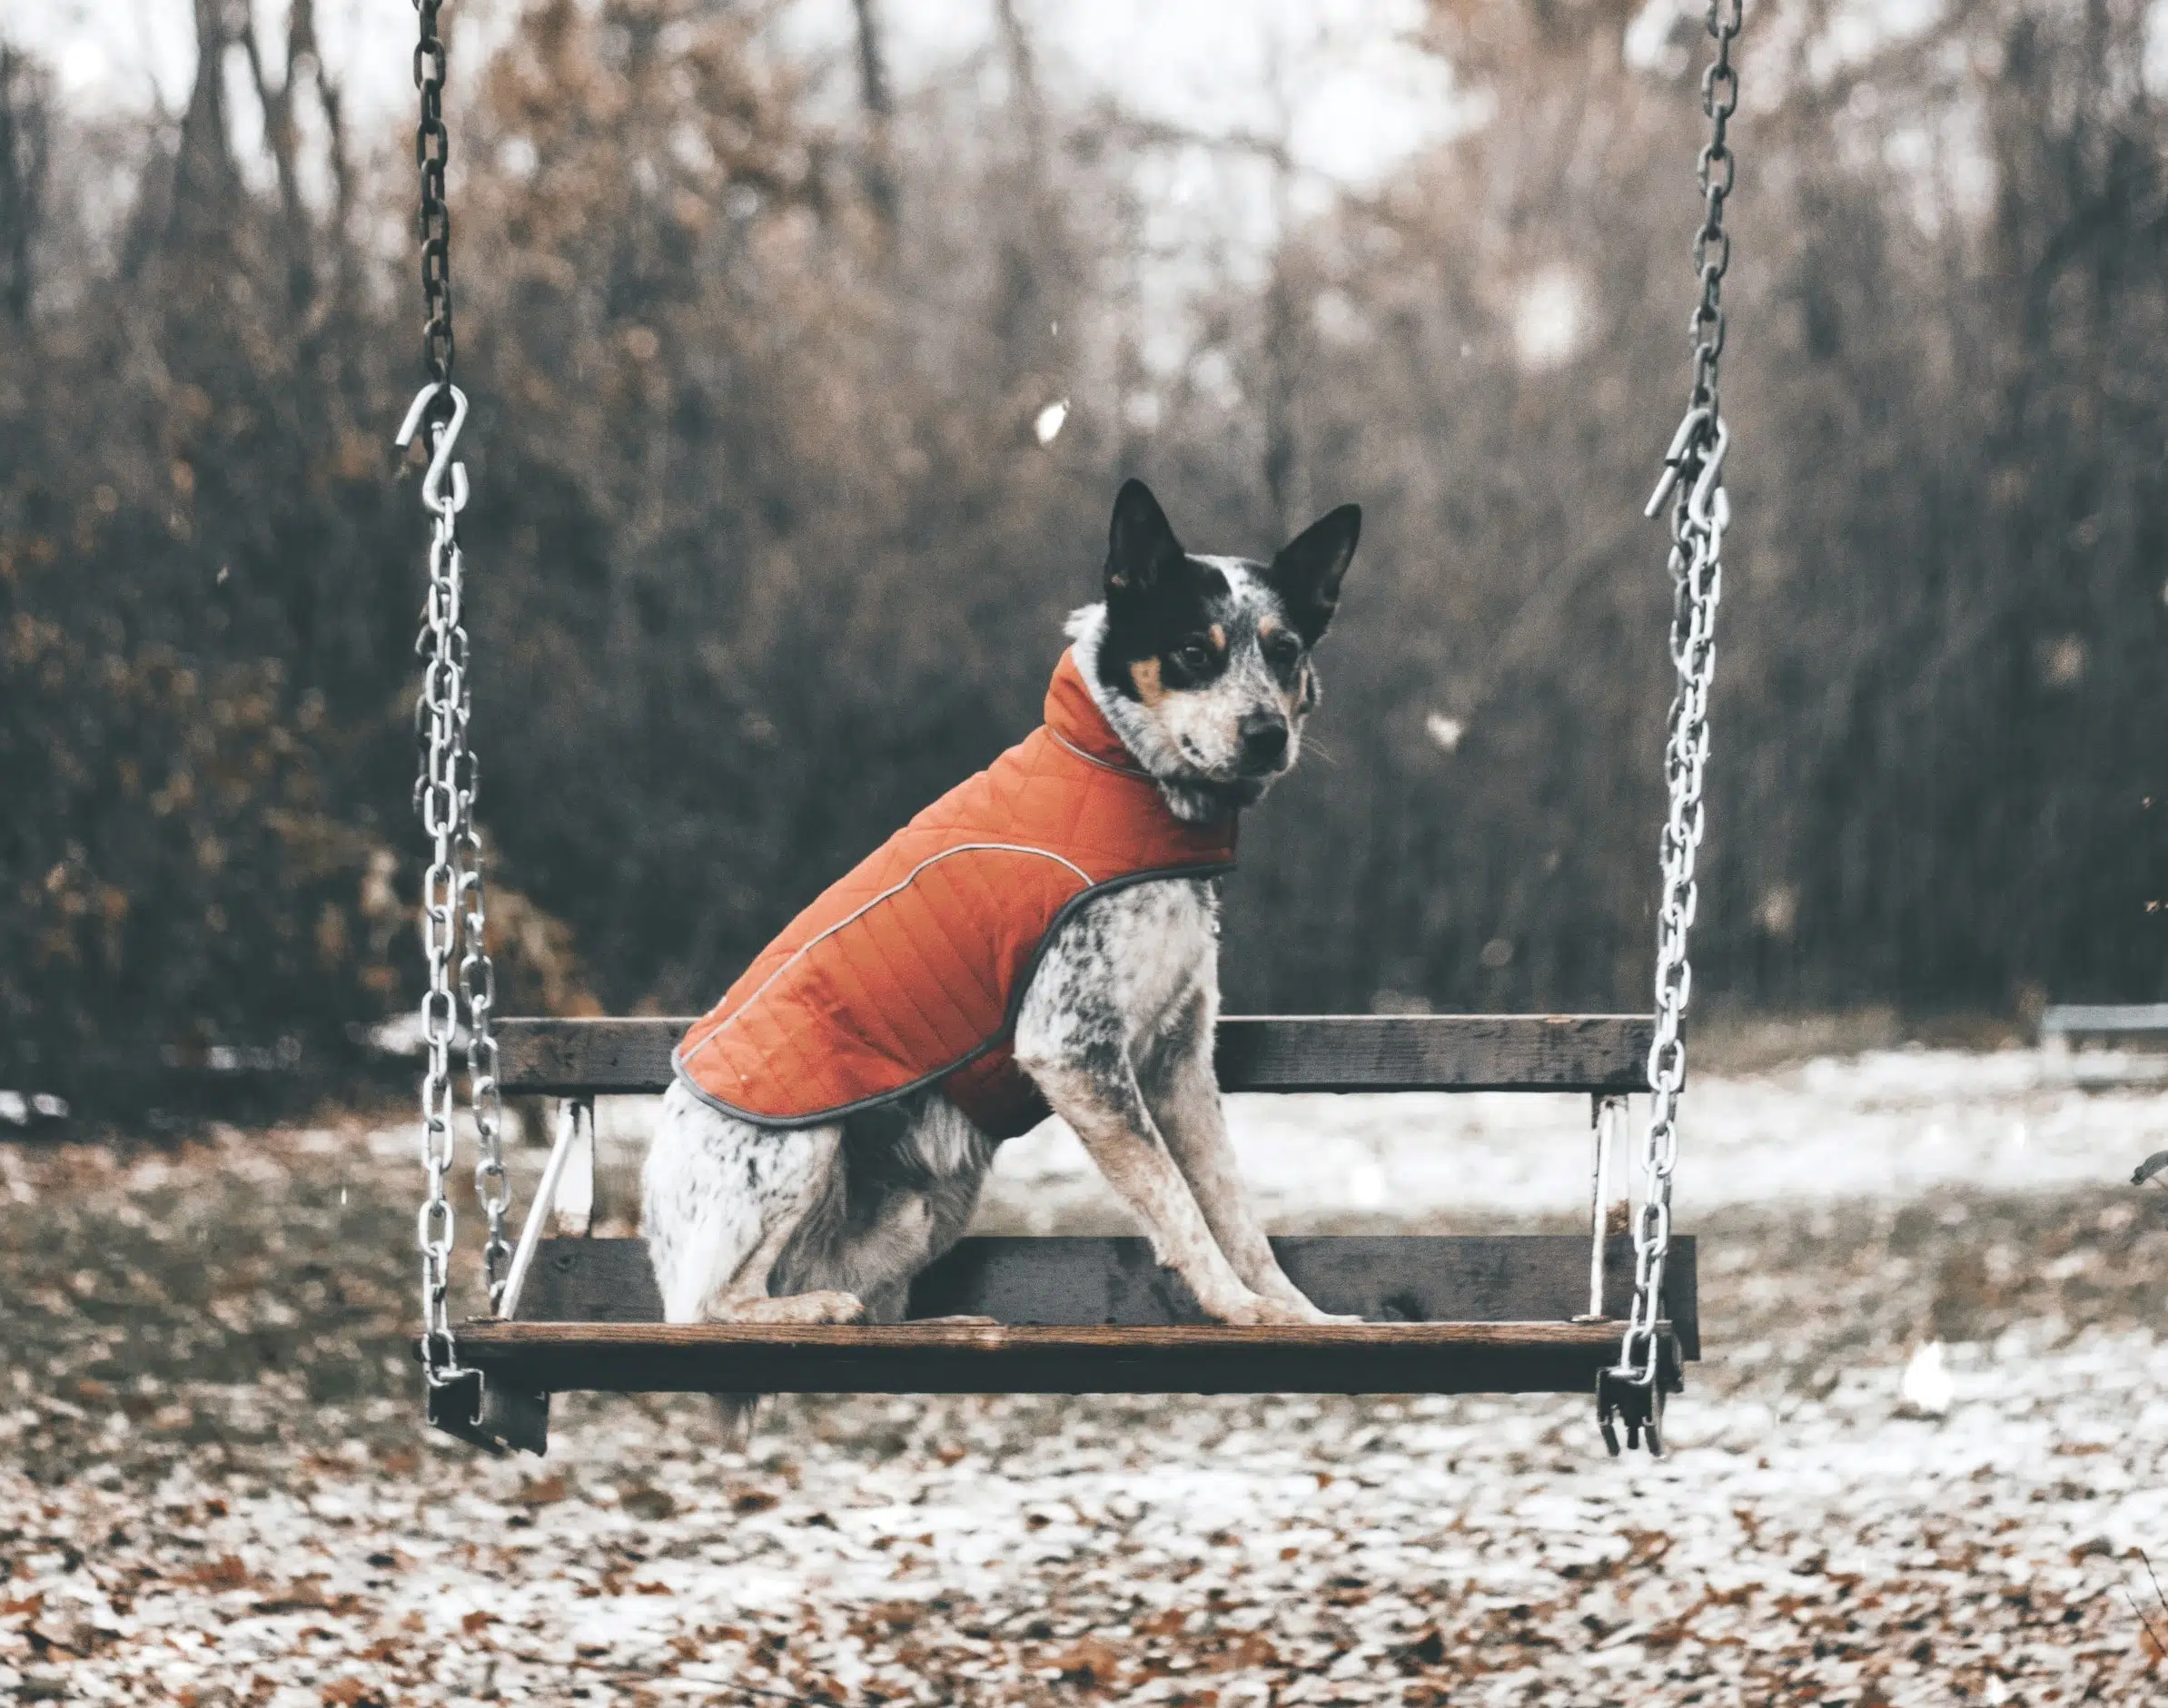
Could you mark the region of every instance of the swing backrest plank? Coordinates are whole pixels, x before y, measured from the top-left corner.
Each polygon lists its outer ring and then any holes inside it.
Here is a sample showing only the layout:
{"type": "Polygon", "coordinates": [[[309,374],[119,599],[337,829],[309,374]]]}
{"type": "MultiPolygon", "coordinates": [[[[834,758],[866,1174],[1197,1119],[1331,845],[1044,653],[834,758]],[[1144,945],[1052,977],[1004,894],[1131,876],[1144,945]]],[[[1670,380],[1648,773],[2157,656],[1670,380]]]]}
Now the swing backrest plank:
{"type": "MultiPolygon", "coordinates": [[[[1220,1022],[1216,1055],[1222,1089],[1236,1092],[1510,1091],[1620,1094],[1645,1091],[1654,1022],[1648,1016],[1622,1014],[1230,1016],[1220,1022]]],[[[670,1053],[692,1021],[685,1018],[610,1018],[607,1019],[511,1019],[498,1022],[500,1082],[505,1092],[579,1096],[658,1094],[670,1083],[670,1053]]]]}

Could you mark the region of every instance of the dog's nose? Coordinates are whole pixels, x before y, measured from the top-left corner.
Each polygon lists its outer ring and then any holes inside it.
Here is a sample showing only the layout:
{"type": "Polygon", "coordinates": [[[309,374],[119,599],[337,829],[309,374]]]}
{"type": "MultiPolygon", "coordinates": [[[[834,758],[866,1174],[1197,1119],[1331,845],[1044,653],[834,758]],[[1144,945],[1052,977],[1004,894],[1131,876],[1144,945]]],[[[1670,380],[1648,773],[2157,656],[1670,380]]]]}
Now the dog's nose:
{"type": "Polygon", "coordinates": [[[1267,771],[1277,765],[1286,753],[1289,740],[1289,726],[1284,717],[1270,713],[1250,715],[1242,719],[1240,727],[1242,764],[1246,770],[1267,771]]]}

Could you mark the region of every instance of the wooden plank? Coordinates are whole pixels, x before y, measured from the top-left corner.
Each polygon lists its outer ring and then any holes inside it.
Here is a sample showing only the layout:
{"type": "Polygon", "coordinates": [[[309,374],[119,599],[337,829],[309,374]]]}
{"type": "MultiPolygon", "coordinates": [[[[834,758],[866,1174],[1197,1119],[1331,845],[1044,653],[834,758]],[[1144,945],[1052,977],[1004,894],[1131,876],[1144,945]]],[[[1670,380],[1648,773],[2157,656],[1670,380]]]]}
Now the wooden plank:
{"type": "Polygon", "coordinates": [[[1498,1091],[1620,1092],[1645,1091],[1654,1021],[1633,1015],[1470,1015],[1229,1017],[1221,1022],[1215,1061],[1222,1089],[1232,1091],[1498,1091]]]}
{"type": "Polygon", "coordinates": [[[496,1024],[500,1084],[504,1091],[565,1096],[658,1094],[667,1089],[672,1078],[671,1053],[691,1023],[688,1019],[643,1017],[584,1019],[505,1019],[496,1024]]]}
{"type": "MultiPolygon", "coordinates": [[[[1467,1323],[1566,1320],[1587,1309],[1589,1246],[1579,1235],[1280,1237],[1272,1244],[1289,1275],[1324,1309],[1372,1322],[1467,1323]]],[[[910,1301],[910,1316],[983,1315],[1010,1325],[1152,1328],[1200,1324],[1203,1316],[1181,1279],[1156,1265],[1143,1239],[1025,1238],[966,1239],[917,1279],[910,1301]]],[[[659,1322],[662,1309],[643,1244],[636,1239],[544,1239],[521,1296],[521,1320],[610,1325],[659,1322]]],[[[1699,1358],[1695,1238],[1675,1235],[1666,1288],[1668,1308],[1686,1358],[1699,1358]]],[[[1607,1242],[1605,1311],[1622,1318],[1631,1298],[1631,1242],[1621,1236],[1607,1242]]]]}
{"type": "Polygon", "coordinates": [[[2147,1034],[2168,1032],[2168,1004],[2069,1004],[2046,1007],[2039,1022],[2043,1037],[2109,1036],[2121,1033],[2147,1034]]]}
{"type": "Polygon", "coordinates": [[[1611,1323],[1394,1324],[1260,1328],[1223,1327],[985,1326],[930,1322],[779,1328],[767,1326],[492,1322],[469,1325],[459,1333],[460,1356],[490,1380],[530,1391],[967,1393],[1479,1392],[1584,1392],[1618,1353],[1619,1328],[1611,1323]]]}
{"type": "MultiPolygon", "coordinates": [[[[1244,1016],[1223,1019],[1216,1047],[1222,1089],[1231,1091],[1488,1091],[1620,1092],[1644,1091],[1654,1022],[1641,1015],[1244,1016]]],[[[501,1088],[510,1094],[658,1094],[670,1083],[670,1052],[692,1022],[685,1018],[510,1019],[498,1022],[501,1088]]]]}

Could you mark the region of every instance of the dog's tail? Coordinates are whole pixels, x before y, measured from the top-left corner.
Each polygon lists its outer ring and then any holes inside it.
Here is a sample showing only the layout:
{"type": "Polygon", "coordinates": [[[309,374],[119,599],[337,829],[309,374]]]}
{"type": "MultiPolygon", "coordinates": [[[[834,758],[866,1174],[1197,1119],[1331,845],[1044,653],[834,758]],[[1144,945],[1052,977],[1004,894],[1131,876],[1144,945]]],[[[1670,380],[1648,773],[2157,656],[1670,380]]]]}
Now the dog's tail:
{"type": "Polygon", "coordinates": [[[743,1455],[749,1450],[756,1430],[758,1411],[764,1396],[755,1393],[727,1393],[715,1395],[726,1450],[743,1455]]]}

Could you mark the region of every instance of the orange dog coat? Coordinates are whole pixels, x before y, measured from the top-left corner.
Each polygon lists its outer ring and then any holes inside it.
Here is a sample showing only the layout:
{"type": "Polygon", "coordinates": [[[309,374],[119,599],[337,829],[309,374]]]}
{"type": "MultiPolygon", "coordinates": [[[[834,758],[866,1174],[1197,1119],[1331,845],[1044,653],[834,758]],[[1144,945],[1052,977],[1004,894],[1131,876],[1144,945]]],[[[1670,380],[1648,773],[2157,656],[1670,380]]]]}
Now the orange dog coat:
{"type": "Polygon", "coordinates": [[[806,908],[746,970],[716,1008],[691,1027],[673,1057],[678,1075],[714,1108],[759,1124],[800,1127],[893,1101],[935,1081],[978,1126],[998,1139],[1025,1132],[1047,1113],[1042,1098],[1014,1061],[1009,1045],[1018,1007],[1053,930],[1088,898],[1137,882],[1222,874],[1233,866],[1235,820],[1192,825],[1176,817],[1095,706],[1071,653],[1064,652],[1046,694],[1044,726],[931,805],[806,908]]]}

